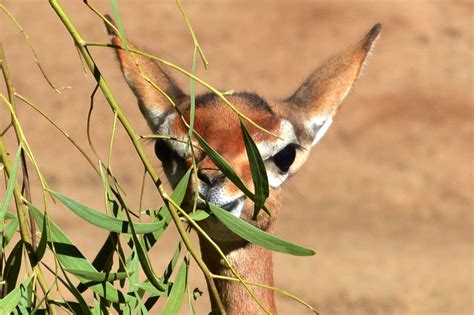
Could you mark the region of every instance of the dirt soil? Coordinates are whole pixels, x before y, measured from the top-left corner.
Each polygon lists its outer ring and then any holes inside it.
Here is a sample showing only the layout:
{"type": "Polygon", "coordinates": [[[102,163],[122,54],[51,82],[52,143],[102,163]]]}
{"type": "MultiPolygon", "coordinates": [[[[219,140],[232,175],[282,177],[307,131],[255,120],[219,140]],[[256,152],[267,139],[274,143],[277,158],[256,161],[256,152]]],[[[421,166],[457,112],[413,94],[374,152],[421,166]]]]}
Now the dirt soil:
{"type": "MultiPolygon", "coordinates": [[[[184,5],[210,63],[209,70],[198,69],[200,76],[221,89],[256,91],[268,99],[288,96],[316,66],[332,54],[356,41],[377,22],[383,23],[383,34],[362,77],[345,103],[328,135],[320,142],[302,171],[286,184],[283,210],[275,234],[317,250],[317,256],[306,258],[275,254],[276,284],[309,302],[325,314],[473,314],[473,69],[473,3],[469,1],[268,1],[184,1],[184,5]]],[[[94,80],[90,74],[85,75],[71,39],[46,1],[4,0],[5,4],[28,34],[46,73],[54,84],[73,87],[57,95],[47,84],[36,66],[27,44],[4,14],[0,19],[0,39],[4,46],[16,89],[44,110],[90,153],[86,137],[86,119],[94,80]]],[[[44,119],[24,104],[18,102],[19,118],[46,179],[52,188],[97,208],[103,208],[100,181],[80,154],[44,119]]],[[[121,1],[121,11],[128,37],[139,45],[187,69],[191,68],[192,40],[174,1],[142,1],[121,1]]],[[[112,168],[127,192],[129,204],[137,208],[143,171],[129,140],[119,127],[113,147],[112,168]]],[[[112,90],[137,130],[142,134],[149,133],[133,96],[124,81],[111,50],[93,47],[92,52],[112,90]]],[[[50,213],[90,260],[104,240],[105,233],[82,222],[63,207],[54,204],[50,213]]],[[[98,92],[92,120],[92,139],[101,157],[106,160],[113,117],[103,96],[98,92]]],[[[106,41],[101,21],[79,1],[62,1],[72,20],[89,41],[106,41]]],[[[176,244],[176,232],[171,230],[154,254],[155,269],[162,269],[176,244]]],[[[289,299],[278,295],[277,303],[281,314],[303,314],[307,310],[289,299]]],[[[147,182],[143,208],[161,204],[151,184],[147,182]]],[[[193,266],[190,282],[204,290],[205,285],[199,270],[193,266]]],[[[111,13],[110,1],[90,1],[102,12],[111,13]]],[[[206,295],[197,302],[198,313],[205,313],[209,308],[206,295]]],[[[0,107],[0,122],[3,129],[10,119],[4,105],[0,107]]],[[[190,80],[176,73],[177,82],[187,89],[190,80]]],[[[34,199],[41,204],[40,192],[34,190],[34,199]]],[[[150,143],[145,146],[151,157],[153,147],[150,143]]],[[[190,313],[184,304],[182,313],[190,313]]]]}

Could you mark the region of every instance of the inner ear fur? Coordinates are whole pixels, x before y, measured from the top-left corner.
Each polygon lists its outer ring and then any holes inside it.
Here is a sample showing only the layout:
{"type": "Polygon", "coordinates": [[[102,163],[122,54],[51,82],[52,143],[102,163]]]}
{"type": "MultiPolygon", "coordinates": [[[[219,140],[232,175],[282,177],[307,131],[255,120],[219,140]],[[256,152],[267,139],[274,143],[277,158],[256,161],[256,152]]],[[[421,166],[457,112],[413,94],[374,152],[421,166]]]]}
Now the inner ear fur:
{"type": "Polygon", "coordinates": [[[367,58],[373,48],[382,28],[381,24],[376,24],[361,41],[342,52],[333,56],[315,70],[297,90],[287,99],[277,104],[276,108],[284,118],[285,117],[295,125],[301,145],[308,147],[316,144],[328,129],[341,103],[348,94],[359,76],[367,58]]]}
{"type": "MultiPolygon", "coordinates": [[[[110,25],[106,24],[108,34],[112,36],[111,43],[116,47],[115,51],[125,78],[131,89],[137,98],[140,109],[152,131],[157,132],[159,128],[166,118],[172,111],[172,102],[179,104],[186,96],[184,92],[180,89],[174,80],[156,61],[138,54],[125,50],[120,37],[110,25]]],[[[136,49],[136,46],[129,42],[127,42],[129,49],[136,49]]],[[[113,19],[109,16],[105,17],[115,26],[113,19]]]]}

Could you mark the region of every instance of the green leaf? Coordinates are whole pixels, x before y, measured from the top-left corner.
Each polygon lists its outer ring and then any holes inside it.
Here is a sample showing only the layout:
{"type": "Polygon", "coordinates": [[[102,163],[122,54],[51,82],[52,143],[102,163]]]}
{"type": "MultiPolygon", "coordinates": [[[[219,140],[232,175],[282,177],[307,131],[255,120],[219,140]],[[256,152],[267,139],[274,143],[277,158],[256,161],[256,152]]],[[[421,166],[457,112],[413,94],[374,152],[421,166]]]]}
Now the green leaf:
{"type": "Polygon", "coordinates": [[[67,274],[63,271],[64,277],[65,280],[61,280],[61,278],[59,278],[60,280],[63,284],[72,294],[76,299],[79,302],[77,303],[70,301],[65,301],[66,304],[69,309],[74,310],[73,314],[91,314],[89,307],[83,297],[79,291],[70,280],[67,274]]]}
{"type": "Polygon", "coordinates": [[[188,266],[189,266],[187,259],[185,258],[181,265],[175,280],[171,289],[170,295],[164,308],[161,313],[166,315],[169,314],[178,314],[183,300],[186,289],[187,281],[188,266]]]}
{"type": "MultiPolygon", "coordinates": [[[[131,234],[130,222],[117,219],[90,208],[72,199],[54,191],[50,191],[53,195],[67,207],[84,220],[96,226],[112,232],[131,234]]],[[[139,234],[152,233],[162,229],[166,224],[163,220],[151,223],[134,223],[135,233],[139,234]]]]}
{"type": "MultiPolygon", "coordinates": [[[[247,155],[250,167],[253,182],[255,189],[255,199],[253,199],[255,206],[253,217],[254,221],[256,219],[260,209],[264,208],[265,202],[269,195],[269,191],[268,180],[264,162],[257,147],[252,138],[248,130],[241,120],[241,127],[246,148],[247,155]]],[[[267,211],[268,215],[270,213],[267,211]]]]}
{"type": "Polygon", "coordinates": [[[104,315],[100,302],[97,300],[94,301],[94,306],[93,306],[91,314],[94,315],[104,315]]]}
{"type": "Polygon", "coordinates": [[[104,272],[110,271],[111,266],[113,262],[113,256],[117,246],[118,242],[118,233],[110,233],[91,264],[99,271],[106,271],[104,272]]]}
{"type": "Polygon", "coordinates": [[[14,188],[17,183],[16,184],[16,179],[20,157],[21,151],[21,146],[20,146],[17,151],[15,157],[7,185],[4,197],[2,202],[0,205],[0,230],[3,230],[3,218],[5,217],[7,208],[10,203],[11,199],[13,195],[14,188]]]}
{"type": "MultiPolygon", "coordinates": [[[[157,215],[161,215],[160,223],[161,221],[165,222],[164,228],[152,234],[144,234],[144,239],[147,250],[152,247],[161,236],[161,235],[169,224],[171,222],[172,218],[168,208],[165,206],[158,211],[157,215]]],[[[181,205],[184,199],[187,189],[192,169],[191,167],[185,174],[179,182],[172,193],[171,198],[177,205],[181,205]]]]}
{"type": "MultiPolygon", "coordinates": [[[[152,268],[148,257],[146,252],[143,247],[142,242],[138,238],[135,232],[134,224],[130,222],[131,232],[135,247],[140,263],[145,274],[150,283],[154,285],[156,289],[163,291],[167,290],[158,280],[152,268]]],[[[172,196],[173,200],[178,204],[180,204],[184,198],[186,190],[188,185],[191,169],[189,169],[175,189],[172,196]]],[[[129,221],[131,221],[130,215],[127,210],[125,213],[129,221]]]]}
{"type": "MultiPolygon", "coordinates": [[[[194,78],[191,78],[190,83],[190,113],[189,124],[188,137],[188,141],[186,145],[185,154],[186,154],[188,150],[188,146],[190,146],[192,137],[194,131],[195,111],[196,89],[195,90],[196,83],[194,78]]],[[[192,74],[196,76],[196,63],[197,47],[195,46],[193,55],[192,64],[192,74]]]]}
{"type": "MultiPolygon", "coordinates": [[[[79,250],[57,225],[49,219],[49,226],[48,245],[54,248],[55,255],[61,264],[65,269],[80,270],[87,272],[98,272],[92,265],[82,254],[79,250]]],[[[114,303],[121,303],[130,301],[135,298],[128,295],[124,295],[109,283],[92,284],[86,279],[78,277],[81,282],[89,286],[89,288],[102,297],[107,300],[114,303]]],[[[32,204],[28,203],[28,207],[34,218],[38,226],[43,226],[44,215],[35,207],[32,204]]]]}
{"type": "MultiPolygon", "coordinates": [[[[135,284],[135,287],[139,289],[141,289],[147,292],[151,297],[160,296],[168,296],[169,294],[169,290],[161,291],[156,289],[151,283],[147,282],[145,283],[141,283],[135,284]]],[[[171,287],[167,284],[163,283],[163,285],[164,287],[168,288],[171,287]]]]}
{"type": "Polygon", "coordinates": [[[147,251],[144,250],[142,242],[138,237],[135,231],[134,225],[131,220],[131,217],[127,209],[125,213],[130,223],[131,234],[133,241],[135,251],[136,250],[140,264],[148,280],[154,285],[156,289],[164,291],[165,289],[160,283],[156,276],[150,263],[149,258],[147,255],[147,251]]]}
{"type": "Polygon", "coordinates": [[[18,218],[16,217],[18,216],[14,213],[7,211],[6,211],[4,216],[6,220],[7,219],[10,220],[18,218]]]}
{"type": "Polygon", "coordinates": [[[5,264],[5,268],[3,278],[5,282],[4,287],[6,286],[6,291],[7,293],[11,291],[15,288],[16,284],[19,274],[21,266],[23,253],[23,241],[20,239],[13,248],[5,264]]]}
{"type": "Polygon", "coordinates": [[[104,272],[93,272],[81,270],[69,269],[65,268],[65,272],[66,271],[80,278],[91,281],[98,282],[110,282],[112,281],[126,279],[128,276],[127,272],[108,273],[104,272]]]}
{"type": "Polygon", "coordinates": [[[115,20],[116,20],[118,31],[119,29],[119,35],[124,46],[125,50],[129,51],[128,50],[128,45],[126,37],[125,32],[119,11],[118,2],[117,0],[111,0],[111,3],[115,20]]]}
{"type": "MultiPolygon", "coordinates": [[[[198,141],[208,156],[225,176],[245,194],[249,198],[255,203],[261,203],[261,201],[257,200],[255,194],[250,191],[245,185],[236,173],[230,164],[217,152],[195,131],[195,136],[198,141]]],[[[263,204],[260,208],[262,208],[269,214],[268,210],[267,210],[263,204]]],[[[261,199],[263,197],[258,197],[261,199]]],[[[267,185],[268,188],[268,182],[267,185]]]]}
{"type": "Polygon", "coordinates": [[[5,228],[4,239],[4,245],[9,244],[10,241],[15,233],[18,226],[18,219],[15,217],[8,225],[6,229],[5,228]]]}
{"type": "Polygon", "coordinates": [[[192,295],[194,300],[196,300],[202,296],[203,294],[203,290],[202,292],[199,288],[195,288],[193,291],[192,295]]]}
{"type": "Polygon", "coordinates": [[[133,292],[136,290],[135,285],[139,283],[139,268],[138,270],[139,264],[138,257],[136,251],[136,249],[132,249],[132,251],[126,261],[126,269],[130,272],[132,272],[128,282],[128,292],[133,292]]]}
{"type": "MultiPolygon", "coordinates": [[[[42,229],[40,241],[37,248],[36,253],[37,260],[40,261],[43,257],[46,250],[48,236],[48,232],[47,225],[48,220],[43,220],[43,224],[42,229]]],[[[45,213],[45,218],[47,218],[47,216],[45,213]]]]}
{"type": "Polygon", "coordinates": [[[172,274],[173,271],[179,258],[180,253],[181,253],[182,244],[183,243],[179,242],[174,254],[163,274],[162,278],[165,283],[167,283],[172,274]]]}
{"type": "Polygon", "coordinates": [[[13,312],[17,306],[21,301],[22,298],[28,289],[29,284],[33,276],[31,276],[26,279],[17,287],[4,297],[5,298],[0,299],[0,314],[9,314],[13,312]]]}
{"type": "Polygon", "coordinates": [[[192,213],[189,214],[189,218],[190,217],[195,221],[201,221],[208,218],[211,215],[208,212],[200,209],[199,208],[196,212],[192,213]]]}
{"type": "Polygon", "coordinates": [[[244,239],[254,244],[256,244],[271,250],[288,254],[299,256],[310,256],[315,254],[314,250],[307,249],[276,237],[255,227],[252,225],[236,217],[230,213],[212,204],[208,204],[211,211],[217,218],[221,222],[230,230],[244,239]]]}
{"type": "Polygon", "coordinates": [[[230,164],[217,152],[196,132],[194,134],[196,138],[200,144],[203,148],[207,155],[222,172],[225,176],[241,190],[246,195],[253,200],[254,194],[246,187],[230,164]]]}
{"type": "Polygon", "coordinates": [[[192,168],[190,168],[185,174],[175,188],[171,196],[171,197],[176,204],[181,205],[184,199],[188,185],[191,172],[192,168]]]}

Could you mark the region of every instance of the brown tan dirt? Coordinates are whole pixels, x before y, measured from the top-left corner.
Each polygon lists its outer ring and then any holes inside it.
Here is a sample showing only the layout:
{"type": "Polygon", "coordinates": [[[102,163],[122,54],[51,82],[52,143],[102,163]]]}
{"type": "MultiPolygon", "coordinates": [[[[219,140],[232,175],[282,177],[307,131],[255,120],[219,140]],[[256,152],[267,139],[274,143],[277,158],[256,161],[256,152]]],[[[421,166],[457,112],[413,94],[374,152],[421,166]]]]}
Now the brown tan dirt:
{"type": "MultiPolygon", "coordinates": [[[[355,42],[378,21],[384,25],[383,33],[362,78],[346,101],[335,123],[324,140],[320,142],[302,171],[286,184],[283,210],[276,229],[277,235],[317,250],[317,256],[306,258],[275,254],[276,284],[307,301],[325,314],[473,314],[473,274],[473,2],[465,1],[183,1],[187,12],[210,63],[209,71],[199,68],[199,75],[218,88],[255,91],[268,98],[281,98],[289,95],[316,66],[333,53],[355,42]]],[[[16,90],[42,108],[91,154],[86,137],[86,119],[94,80],[90,74],[85,75],[72,40],[46,1],[4,0],[5,4],[28,34],[46,73],[54,84],[72,87],[58,95],[49,87],[36,66],[27,44],[3,13],[0,19],[0,39],[4,46],[16,90]]],[[[81,156],[49,123],[23,103],[17,102],[19,117],[46,180],[52,188],[96,208],[103,209],[100,180],[81,156]]],[[[128,37],[139,45],[187,69],[191,69],[192,41],[174,1],[143,1],[121,1],[121,11],[128,37]]],[[[112,169],[124,187],[130,206],[137,209],[143,170],[129,140],[119,127],[113,146],[112,169]]],[[[124,81],[111,49],[91,48],[94,57],[134,127],[142,134],[149,133],[133,96],[124,81]]],[[[61,205],[51,205],[51,216],[91,260],[105,238],[106,233],[82,222],[61,205]]],[[[101,21],[79,1],[63,0],[65,9],[84,37],[91,41],[107,40],[101,21]]],[[[106,161],[113,117],[103,96],[97,93],[92,121],[92,139],[101,157],[106,161]]],[[[154,268],[160,271],[176,246],[176,232],[171,228],[166,240],[153,253],[154,268]]],[[[281,314],[302,314],[307,311],[295,302],[279,295],[277,301],[281,314]]],[[[142,208],[155,207],[162,203],[148,181],[142,208]]],[[[193,264],[190,280],[193,287],[205,288],[203,277],[193,264]]],[[[111,13],[110,1],[90,1],[102,12],[111,13]]],[[[3,130],[10,118],[4,105],[0,105],[0,123],[3,130]]],[[[209,308],[206,293],[197,304],[198,313],[205,313],[209,308]]],[[[187,90],[190,80],[176,73],[177,81],[187,90]]],[[[32,196],[41,205],[41,194],[35,189],[32,196]]],[[[147,151],[152,158],[152,144],[146,144],[147,151]]],[[[186,302],[181,312],[190,313],[186,302]]],[[[13,139],[9,131],[9,145],[13,148],[13,139]]]]}

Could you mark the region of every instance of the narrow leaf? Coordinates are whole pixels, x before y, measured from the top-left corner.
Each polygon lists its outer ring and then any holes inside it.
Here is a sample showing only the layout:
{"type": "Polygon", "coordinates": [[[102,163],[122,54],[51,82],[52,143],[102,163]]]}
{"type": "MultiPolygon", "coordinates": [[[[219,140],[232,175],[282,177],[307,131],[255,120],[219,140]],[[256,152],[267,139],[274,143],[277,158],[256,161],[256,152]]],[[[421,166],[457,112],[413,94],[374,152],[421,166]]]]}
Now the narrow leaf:
{"type": "MultiPolygon", "coordinates": [[[[90,208],[76,201],[57,192],[50,191],[54,196],[77,215],[86,221],[96,226],[112,232],[131,234],[130,222],[117,219],[90,208]]],[[[134,223],[135,233],[139,234],[152,233],[162,229],[166,223],[163,220],[151,223],[134,223]]]]}
{"type": "Polygon", "coordinates": [[[5,264],[5,268],[3,278],[5,282],[4,287],[6,286],[6,290],[3,292],[11,292],[15,288],[16,284],[19,274],[22,261],[23,247],[23,241],[20,239],[16,244],[9,255],[5,264]]]}
{"type": "Polygon", "coordinates": [[[4,243],[5,245],[9,244],[10,241],[15,233],[18,226],[18,219],[15,217],[8,225],[5,230],[4,237],[4,243]]]}
{"type": "MultiPolygon", "coordinates": [[[[48,235],[47,224],[48,220],[43,220],[43,224],[40,241],[37,248],[36,252],[37,260],[40,261],[43,257],[46,250],[48,235]]],[[[47,216],[45,213],[45,218],[47,218],[47,216]]]]}
{"type": "Polygon", "coordinates": [[[116,249],[116,246],[118,242],[118,234],[114,233],[110,233],[91,264],[99,271],[107,271],[111,270],[109,268],[112,262],[114,253],[116,249]]]}
{"type": "Polygon", "coordinates": [[[126,51],[127,50],[128,52],[128,45],[122,20],[119,12],[118,1],[119,0],[111,0],[111,3],[115,20],[116,20],[118,31],[119,29],[119,35],[126,51]]]}
{"type": "MultiPolygon", "coordinates": [[[[63,267],[67,269],[80,270],[87,272],[98,272],[92,265],[82,254],[79,250],[57,225],[50,220],[48,220],[50,229],[48,237],[48,246],[53,247],[57,258],[63,267]]],[[[99,284],[92,284],[86,279],[78,277],[81,282],[89,286],[91,290],[92,290],[105,299],[114,303],[121,303],[129,301],[135,298],[128,295],[124,295],[109,283],[99,284]]],[[[42,226],[44,218],[43,214],[29,202],[28,207],[34,218],[38,226],[42,226]]]]}
{"type": "MultiPolygon", "coordinates": [[[[147,254],[143,247],[142,242],[138,238],[135,232],[134,224],[131,222],[131,218],[129,213],[126,210],[125,212],[130,222],[131,233],[135,246],[135,247],[140,263],[145,274],[150,283],[154,285],[157,290],[165,291],[166,289],[158,280],[149,261],[147,254]]],[[[172,195],[173,200],[179,204],[181,203],[184,198],[190,175],[191,170],[190,168],[180,181],[172,195]]]]}
{"type": "Polygon", "coordinates": [[[195,136],[200,144],[203,148],[207,155],[222,172],[225,176],[250,198],[253,200],[254,195],[245,185],[236,173],[230,164],[217,152],[195,131],[195,136]]]}
{"type": "MultiPolygon", "coordinates": [[[[135,285],[136,288],[141,289],[147,292],[150,296],[150,297],[163,296],[167,296],[170,294],[169,290],[161,291],[156,289],[151,283],[147,282],[145,283],[140,283],[135,285]]],[[[172,287],[167,284],[163,284],[164,287],[168,288],[172,287]]]]}
{"type": "Polygon", "coordinates": [[[196,212],[192,213],[189,214],[189,217],[193,219],[193,220],[197,222],[197,221],[201,221],[208,218],[211,215],[208,212],[200,209],[199,208],[196,212]]]}
{"type": "Polygon", "coordinates": [[[18,218],[16,217],[18,216],[14,213],[7,211],[6,211],[4,216],[6,220],[7,219],[10,220],[18,218]]]}
{"type": "Polygon", "coordinates": [[[71,269],[67,269],[66,267],[65,271],[75,275],[80,278],[91,281],[98,282],[110,282],[112,281],[125,279],[129,276],[126,272],[108,273],[104,272],[93,272],[81,270],[71,269]]]}
{"type": "Polygon", "coordinates": [[[12,313],[20,302],[24,293],[27,289],[30,282],[32,278],[32,276],[30,276],[22,282],[20,286],[17,287],[4,297],[5,298],[0,299],[0,314],[8,314],[12,313]]]}
{"type": "Polygon", "coordinates": [[[11,172],[9,175],[9,179],[7,185],[4,197],[2,202],[0,205],[0,224],[3,224],[3,219],[6,214],[6,211],[9,204],[13,195],[13,191],[16,184],[16,179],[20,157],[21,150],[21,146],[20,146],[17,151],[15,157],[12,167],[11,172]]]}
{"type": "Polygon", "coordinates": [[[164,308],[161,313],[165,315],[172,314],[178,314],[183,300],[187,284],[188,262],[185,258],[181,265],[175,280],[171,289],[170,295],[164,308]]]}
{"type": "Polygon", "coordinates": [[[167,283],[175,267],[178,260],[179,256],[181,252],[181,248],[182,246],[181,242],[179,242],[174,254],[163,274],[162,278],[165,283],[167,283]]]}
{"type": "Polygon", "coordinates": [[[271,250],[288,254],[299,256],[310,256],[315,254],[314,250],[307,249],[276,237],[255,227],[252,225],[236,217],[230,213],[212,204],[208,204],[211,211],[217,218],[221,222],[230,230],[244,239],[254,244],[256,244],[271,250]]]}
{"type": "MultiPolygon", "coordinates": [[[[195,131],[195,136],[202,147],[208,156],[225,176],[245,194],[249,198],[256,203],[261,203],[261,201],[256,201],[256,197],[245,185],[236,173],[230,164],[217,152],[195,131]]],[[[260,208],[262,208],[269,214],[270,214],[263,204],[260,208]]]]}
{"type": "Polygon", "coordinates": [[[130,223],[131,234],[133,241],[134,247],[136,250],[140,264],[147,278],[156,288],[156,289],[164,291],[165,289],[159,282],[156,276],[150,263],[149,258],[147,255],[147,251],[144,250],[142,242],[138,237],[135,231],[134,225],[131,220],[131,217],[128,211],[124,211],[130,223]]]}
{"type": "Polygon", "coordinates": [[[186,192],[188,185],[191,172],[191,167],[185,174],[175,188],[171,196],[174,202],[178,204],[179,206],[183,202],[186,192]]]}
{"type": "Polygon", "coordinates": [[[247,155],[250,167],[253,182],[255,189],[255,197],[254,201],[255,207],[253,218],[255,220],[259,212],[264,206],[265,202],[269,195],[269,191],[268,180],[266,171],[264,163],[259,151],[248,130],[241,120],[241,127],[246,148],[247,155]]]}
{"type": "MultiPolygon", "coordinates": [[[[152,234],[144,234],[144,239],[147,250],[152,247],[161,236],[161,235],[169,224],[171,222],[172,218],[168,208],[165,206],[158,211],[157,215],[161,215],[160,222],[162,221],[165,223],[164,228],[152,234]]],[[[181,204],[184,199],[188,185],[192,169],[190,168],[185,174],[179,182],[172,193],[171,198],[177,205],[181,205],[181,204]]]]}

